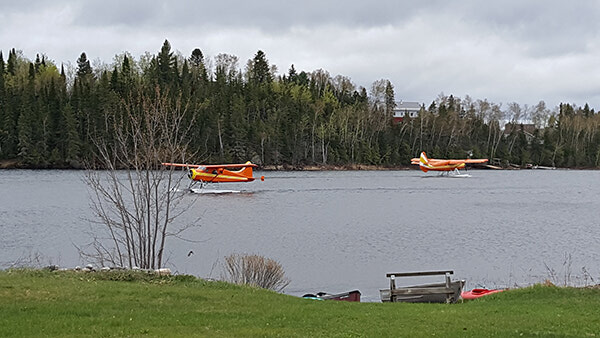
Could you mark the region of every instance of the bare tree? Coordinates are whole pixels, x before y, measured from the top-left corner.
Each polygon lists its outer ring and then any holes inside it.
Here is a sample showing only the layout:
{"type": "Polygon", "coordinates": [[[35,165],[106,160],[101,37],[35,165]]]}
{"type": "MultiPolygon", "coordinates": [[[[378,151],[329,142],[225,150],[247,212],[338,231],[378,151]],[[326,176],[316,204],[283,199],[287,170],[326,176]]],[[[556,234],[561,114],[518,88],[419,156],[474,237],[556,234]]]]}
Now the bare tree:
{"type": "Polygon", "coordinates": [[[165,241],[168,236],[179,235],[188,226],[180,226],[174,229],[173,222],[191,205],[182,203],[183,192],[179,187],[184,176],[174,171],[173,167],[163,167],[160,162],[174,162],[186,158],[189,141],[188,135],[193,122],[186,113],[188,107],[183,105],[180,98],[171,98],[167,93],[157,88],[153,94],[139,93],[122,102],[122,110],[106,116],[105,121],[114,134],[110,136],[98,136],[93,141],[97,150],[95,162],[87,166],[85,180],[90,189],[93,210],[100,224],[108,231],[108,238],[95,235],[90,250],[81,253],[103,265],[109,264],[150,269],[161,268],[164,262],[165,241]]]}

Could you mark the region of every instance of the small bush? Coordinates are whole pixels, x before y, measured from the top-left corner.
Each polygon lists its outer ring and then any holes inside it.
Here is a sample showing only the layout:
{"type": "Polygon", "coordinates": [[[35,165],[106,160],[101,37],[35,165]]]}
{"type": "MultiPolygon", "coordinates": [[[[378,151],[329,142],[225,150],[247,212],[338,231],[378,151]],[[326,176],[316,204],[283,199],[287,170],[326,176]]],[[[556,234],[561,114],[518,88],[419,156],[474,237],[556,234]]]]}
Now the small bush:
{"type": "Polygon", "coordinates": [[[291,282],[285,276],[283,267],[276,261],[272,259],[257,255],[247,255],[233,254],[225,258],[223,280],[234,283],[244,285],[250,285],[272,290],[277,291],[282,291],[291,282]]]}

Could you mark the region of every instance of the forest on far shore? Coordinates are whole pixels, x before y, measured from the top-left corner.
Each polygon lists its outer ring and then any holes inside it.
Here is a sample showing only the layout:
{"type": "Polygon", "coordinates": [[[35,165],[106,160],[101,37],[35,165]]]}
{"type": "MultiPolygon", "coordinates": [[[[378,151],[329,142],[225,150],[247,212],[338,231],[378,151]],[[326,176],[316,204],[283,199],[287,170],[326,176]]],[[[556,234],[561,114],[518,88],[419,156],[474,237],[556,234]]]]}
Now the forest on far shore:
{"type": "Polygon", "coordinates": [[[146,53],[136,60],[128,53],[117,55],[111,64],[92,66],[86,54],[82,53],[74,66],[56,65],[42,53],[32,61],[13,48],[6,59],[0,50],[0,161],[17,167],[40,168],[80,168],[96,156],[95,139],[111,140],[115,123],[140,108],[141,97],[167,96],[175,109],[184,109],[190,129],[190,156],[184,161],[199,163],[237,163],[249,160],[264,166],[287,166],[295,168],[311,165],[353,166],[357,165],[396,166],[410,165],[410,159],[425,150],[431,158],[488,158],[499,164],[535,165],[559,167],[600,167],[600,116],[586,104],[580,106],[567,102],[550,109],[542,100],[535,106],[495,103],[487,100],[441,94],[422,106],[418,116],[395,123],[393,117],[398,99],[390,80],[376,79],[370,88],[359,87],[343,75],[332,76],[325,70],[296,70],[292,64],[287,72],[279,73],[260,50],[242,66],[237,56],[224,53],[207,60],[200,49],[194,49],[188,57],[176,54],[166,39],[156,54],[146,53]]]}

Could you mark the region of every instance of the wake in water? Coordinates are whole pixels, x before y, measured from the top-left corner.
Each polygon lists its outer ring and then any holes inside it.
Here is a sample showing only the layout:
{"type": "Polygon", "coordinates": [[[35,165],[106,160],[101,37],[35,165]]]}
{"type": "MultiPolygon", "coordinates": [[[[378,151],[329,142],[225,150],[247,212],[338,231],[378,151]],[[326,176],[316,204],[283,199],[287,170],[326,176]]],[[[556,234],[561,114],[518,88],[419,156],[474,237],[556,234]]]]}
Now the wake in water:
{"type": "Polygon", "coordinates": [[[189,190],[193,193],[198,194],[233,194],[240,193],[243,191],[235,190],[222,190],[212,189],[196,188],[192,188],[189,190]]]}

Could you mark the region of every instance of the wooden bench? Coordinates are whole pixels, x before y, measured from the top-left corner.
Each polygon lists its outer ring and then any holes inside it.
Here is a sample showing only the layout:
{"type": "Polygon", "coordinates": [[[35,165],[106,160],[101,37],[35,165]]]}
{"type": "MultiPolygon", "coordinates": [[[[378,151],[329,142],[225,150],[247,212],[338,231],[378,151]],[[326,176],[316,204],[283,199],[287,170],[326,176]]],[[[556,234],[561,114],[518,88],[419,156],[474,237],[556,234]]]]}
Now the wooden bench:
{"type": "Polygon", "coordinates": [[[439,302],[452,303],[457,301],[464,285],[464,281],[452,281],[450,276],[453,274],[453,270],[444,270],[440,271],[409,272],[397,273],[387,273],[386,277],[390,278],[390,290],[380,290],[382,301],[399,302],[439,302]],[[428,284],[406,287],[396,287],[396,277],[410,277],[433,276],[435,275],[445,275],[445,282],[440,283],[428,284]],[[387,299],[389,294],[389,300],[387,299]]]}

